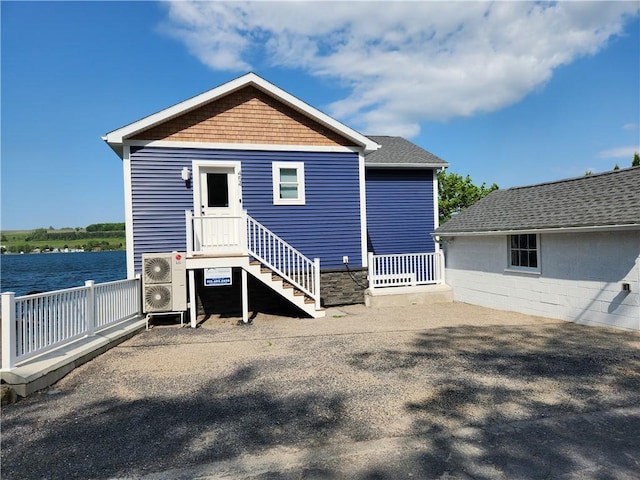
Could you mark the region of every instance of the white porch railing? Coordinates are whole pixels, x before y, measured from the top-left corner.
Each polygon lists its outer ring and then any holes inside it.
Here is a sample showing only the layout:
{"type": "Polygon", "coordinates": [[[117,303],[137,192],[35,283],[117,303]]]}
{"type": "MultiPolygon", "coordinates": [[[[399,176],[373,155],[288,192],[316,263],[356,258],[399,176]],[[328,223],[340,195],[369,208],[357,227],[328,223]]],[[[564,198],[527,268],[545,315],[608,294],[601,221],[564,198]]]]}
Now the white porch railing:
{"type": "Polygon", "coordinates": [[[231,254],[246,254],[246,237],[244,234],[247,228],[243,228],[246,223],[246,215],[236,216],[194,216],[191,211],[187,211],[187,254],[190,256],[195,253],[220,255],[231,254]]]}
{"type": "Polygon", "coordinates": [[[186,211],[187,233],[187,256],[202,255],[248,255],[260,261],[278,275],[314,300],[317,309],[320,309],[320,270],[319,259],[311,260],[251,217],[244,211],[241,216],[194,216],[191,211],[186,211]]]}
{"type": "Polygon", "coordinates": [[[2,370],[12,370],[17,363],[66,344],[84,336],[92,335],[101,329],[119,322],[142,315],[141,304],[141,282],[138,278],[98,284],[87,280],[85,286],[39,294],[16,297],[13,292],[2,293],[2,370]]]}
{"type": "Polygon", "coordinates": [[[369,288],[377,288],[401,286],[412,286],[444,283],[444,257],[441,251],[433,253],[421,253],[386,255],[376,255],[369,253],[368,258],[369,280],[369,288]]]}

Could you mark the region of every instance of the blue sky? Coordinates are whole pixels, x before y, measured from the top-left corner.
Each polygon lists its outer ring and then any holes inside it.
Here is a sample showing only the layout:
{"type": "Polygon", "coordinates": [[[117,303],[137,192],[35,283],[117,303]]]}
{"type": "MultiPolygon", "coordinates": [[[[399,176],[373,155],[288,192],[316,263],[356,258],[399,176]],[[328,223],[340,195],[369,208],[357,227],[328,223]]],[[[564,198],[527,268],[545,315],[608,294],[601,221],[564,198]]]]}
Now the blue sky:
{"type": "Polygon", "coordinates": [[[363,133],[374,135],[402,135],[451,163],[450,171],[470,176],[475,183],[496,183],[502,188],[578,176],[589,170],[600,172],[630,165],[634,151],[640,150],[640,2],[483,3],[400,2],[392,4],[352,2],[339,3],[87,2],[5,2],[1,2],[1,228],[8,229],[83,227],[91,223],[124,221],[122,162],[101,139],[101,135],[251,71],[363,133]]]}

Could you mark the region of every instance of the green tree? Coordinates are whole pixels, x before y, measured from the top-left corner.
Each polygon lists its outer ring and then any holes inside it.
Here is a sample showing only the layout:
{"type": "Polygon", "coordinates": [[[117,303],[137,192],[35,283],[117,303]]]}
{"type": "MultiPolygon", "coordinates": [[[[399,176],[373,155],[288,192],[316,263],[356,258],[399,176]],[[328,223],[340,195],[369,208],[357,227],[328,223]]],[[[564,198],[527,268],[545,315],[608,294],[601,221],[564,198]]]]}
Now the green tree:
{"type": "Polygon", "coordinates": [[[635,167],[640,166],[640,156],[638,152],[635,152],[634,155],[632,163],[632,167],[635,167]]]}
{"type": "Polygon", "coordinates": [[[465,177],[455,173],[448,173],[443,170],[438,175],[439,215],[439,220],[441,224],[448,220],[454,213],[470,206],[493,191],[499,189],[498,185],[494,183],[488,187],[484,182],[479,186],[475,185],[469,175],[465,177]]]}

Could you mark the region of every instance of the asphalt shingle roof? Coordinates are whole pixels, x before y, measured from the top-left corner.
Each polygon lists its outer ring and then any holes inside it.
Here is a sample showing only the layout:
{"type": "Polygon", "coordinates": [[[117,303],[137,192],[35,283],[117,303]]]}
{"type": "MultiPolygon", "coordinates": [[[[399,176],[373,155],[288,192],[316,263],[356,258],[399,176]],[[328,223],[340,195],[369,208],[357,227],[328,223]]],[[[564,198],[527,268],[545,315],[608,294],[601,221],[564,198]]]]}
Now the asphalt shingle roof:
{"type": "Polygon", "coordinates": [[[449,165],[444,160],[409,141],[401,137],[385,136],[367,136],[372,140],[381,145],[380,149],[370,153],[365,156],[365,165],[369,166],[397,164],[397,165],[410,164],[422,164],[445,167],[449,165]]]}
{"type": "Polygon", "coordinates": [[[494,191],[442,225],[436,230],[436,234],[443,234],[522,230],[529,230],[580,227],[594,227],[618,225],[640,225],[640,166],[605,173],[541,184],[494,191]]]}

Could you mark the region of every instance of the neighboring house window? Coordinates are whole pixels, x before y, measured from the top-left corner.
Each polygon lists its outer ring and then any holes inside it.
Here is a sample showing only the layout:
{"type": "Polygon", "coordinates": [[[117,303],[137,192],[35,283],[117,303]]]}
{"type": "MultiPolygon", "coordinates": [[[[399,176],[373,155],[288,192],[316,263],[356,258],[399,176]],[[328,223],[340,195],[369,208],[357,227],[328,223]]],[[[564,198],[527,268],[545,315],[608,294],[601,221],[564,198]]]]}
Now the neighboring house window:
{"type": "Polygon", "coordinates": [[[518,235],[509,235],[509,265],[514,268],[523,269],[539,270],[539,257],[538,238],[536,234],[518,234],[518,235]]]}
{"type": "Polygon", "coordinates": [[[301,162],[273,162],[273,192],[275,205],[305,205],[304,164],[301,162]]]}

